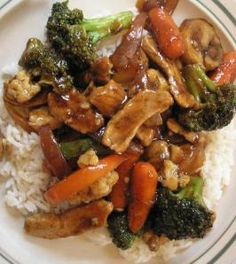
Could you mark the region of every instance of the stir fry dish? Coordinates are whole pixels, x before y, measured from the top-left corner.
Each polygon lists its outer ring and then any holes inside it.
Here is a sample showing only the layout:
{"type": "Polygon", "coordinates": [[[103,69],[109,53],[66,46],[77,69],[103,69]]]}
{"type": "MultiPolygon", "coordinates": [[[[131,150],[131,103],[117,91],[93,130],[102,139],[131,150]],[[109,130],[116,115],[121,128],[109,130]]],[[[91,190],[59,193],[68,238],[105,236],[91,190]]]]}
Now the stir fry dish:
{"type": "Polygon", "coordinates": [[[85,18],[81,9],[70,9],[68,1],[54,3],[46,27],[47,40],[43,42],[36,38],[29,39],[19,62],[20,70],[14,78],[7,80],[4,84],[4,104],[12,119],[27,132],[38,134],[44,158],[43,169],[51,176],[48,188],[43,194],[44,199],[51,207],[51,213],[40,212],[26,217],[24,227],[26,232],[33,236],[49,239],[73,236],[98,227],[106,227],[115,245],[122,250],[129,249],[138,238],[144,240],[152,251],[158,250],[158,245],[172,239],[203,238],[212,227],[215,219],[215,213],[206,207],[203,197],[204,180],[201,176],[201,169],[204,164],[208,133],[226,126],[233,120],[236,107],[236,87],[233,83],[236,77],[236,51],[224,52],[217,31],[209,21],[201,18],[184,20],[180,26],[175,25],[172,15],[179,0],[139,0],[137,4],[137,14],[127,11],[101,18],[85,18]],[[116,43],[112,52],[104,44],[110,36],[116,43]]]}

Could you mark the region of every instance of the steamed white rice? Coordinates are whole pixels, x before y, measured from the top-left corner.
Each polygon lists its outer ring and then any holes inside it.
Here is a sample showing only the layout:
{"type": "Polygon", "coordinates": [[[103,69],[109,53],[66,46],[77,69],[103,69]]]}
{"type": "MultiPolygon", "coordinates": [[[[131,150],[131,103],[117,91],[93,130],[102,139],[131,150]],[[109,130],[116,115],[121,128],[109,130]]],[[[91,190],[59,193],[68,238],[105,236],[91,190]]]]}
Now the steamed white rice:
{"type": "MultiPolygon", "coordinates": [[[[2,98],[2,87],[0,87],[0,134],[7,140],[11,150],[11,155],[4,158],[0,161],[0,175],[6,178],[5,187],[5,201],[8,206],[15,208],[25,215],[42,211],[46,212],[50,211],[50,207],[44,200],[42,194],[47,188],[49,180],[49,175],[42,171],[42,166],[43,156],[39,142],[38,136],[34,133],[28,134],[25,132],[11,120],[4,106],[2,98]]],[[[224,187],[228,185],[230,181],[231,166],[233,165],[233,151],[232,142],[235,142],[236,135],[233,123],[221,130],[209,133],[208,138],[208,144],[206,150],[206,160],[202,169],[202,175],[205,181],[204,194],[204,199],[207,205],[210,209],[214,209],[218,201],[221,197],[223,193],[224,187]]],[[[192,240],[183,240],[179,241],[170,241],[163,245],[158,252],[151,252],[143,241],[137,241],[131,249],[124,251],[120,251],[121,255],[133,263],[143,263],[148,261],[153,257],[157,257],[157,263],[163,263],[167,260],[174,257],[178,251],[182,250],[191,245],[192,240]]],[[[101,246],[112,243],[108,233],[104,228],[86,233],[86,237],[101,246]]],[[[4,69],[2,73],[6,75],[11,76],[15,74],[17,70],[16,66],[13,64],[4,69]]],[[[108,54],[112,51],[108,49],[108,54]]]]}

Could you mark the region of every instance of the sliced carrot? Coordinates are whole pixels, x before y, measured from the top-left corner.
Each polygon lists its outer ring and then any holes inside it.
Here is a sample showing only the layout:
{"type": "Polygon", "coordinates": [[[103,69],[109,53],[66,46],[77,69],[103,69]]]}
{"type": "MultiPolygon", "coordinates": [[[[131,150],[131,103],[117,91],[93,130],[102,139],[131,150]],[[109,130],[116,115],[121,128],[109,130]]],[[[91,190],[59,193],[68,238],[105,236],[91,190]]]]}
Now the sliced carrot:
{"type": "Polygon", "coordinates": [[[134,167],[131,179],[131,202],[128,208],[128,220],[130,229],[133,233],[137,233],[143,226],[148,216],[150,210],[154,202],[155,198],[156,189],[158,181],[158,176],[156,171],[154,167],[150,163],[144,162],[138,162],[134,167]]]}
{"type": "Polygon", "coordinates": [[[161,51],[169,58],[172,59],[176,59],[183,55],[184,51],[184,45],[182,37],[180,32],[172,17],[163,9],[158,7],[156,7],[149,11],[149,17],[154,35],[161,51]]]}
{"type": "Polygon", "coordinates": [[[140,155],[139,153],[131,153],[127,155],[127,160],[122,163],[116,170],[119,175],[119,179],[118,181],[113,188],[111,193],[110,195],[110,199],[113,205],[114,209],[124,209],[127,205],[128,202],[127,199],[128,182],[130,178],[130,175],[136,161],[139,159],[140,155]]]}
{"type": "Polygon", "coordinates": [[[57,183],[48,190],[44,195],[47,202],[52,205],[56,205],[67,200],[77,193],[83,190],[88,187],[96,181],[105,176],[110,172],[115,169],[123,162],[126,160],[126,156],[115,155],[111,155],[101,160],[96,166],[91,166],[80,169],[76,171],[69,176],[63,180],[57,183]]]}
{"type": "Polygon", "coordinates": [[[222,64],[215,70],[211,76],[211,79],[219,86],[231,83],[233,83],[236,78],[236,51],[232,51],[225,54],[224,55],[222,64]]]}

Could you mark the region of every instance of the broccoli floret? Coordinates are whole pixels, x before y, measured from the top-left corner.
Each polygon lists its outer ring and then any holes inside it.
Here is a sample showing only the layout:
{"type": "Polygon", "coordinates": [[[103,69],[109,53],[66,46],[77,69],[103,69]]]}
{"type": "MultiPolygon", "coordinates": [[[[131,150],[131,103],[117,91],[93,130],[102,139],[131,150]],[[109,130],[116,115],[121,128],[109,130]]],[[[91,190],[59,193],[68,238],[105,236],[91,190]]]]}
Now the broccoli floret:
{"type": "Polygon", "coordinates": [[[235,113],[236,103],[236,86],[232,84],[226,85],[221,87],[217,87],[206,75],[199,65],[189,65],[185,67],[183,72],[188,90],[192,93],[195,98],[199,103],[199,109],[195,110],[196,109],[182,110],[178,115],[178,119],[181,124],[186,128],[192,131],[198,132],[201,131],[209,131],[221,128],[229,124],[233,118],[235,113]]]}
{"type": "Polygon", "coordinates": [[[136,235],[135,235],[129,230],[127,216],[126,212],[114,212],[109,216],[108,221],[108,229],[112,238],[113,243],[119,248],[125,250],[131,247],[132,246],[134,241],[135,241],[136,235]]]}
{"type": "Polygon", "coordinates": [[[164,235],[171,239],[201,238],[207,233],[212,226],[214,221],[214,214],[206,208],[202,200],[202,192],[203,182],[200,177],[193,177],[191,181],[188,186],[176,193],[171,192],[169,189],[163,187],[159,187],[158,192],[157,200],[151,213],[149,216],[152,228],[155,234],[159,236],[164,235]]]}
{"type": "Polygon", "coordinates": [[[73,87],[73,82],[72,77],[68,73],[68,66],[66,62],[58,57],[58,55],[52,50],[46,48],[40,40],[36,38],[32,38],[28,40],[25,51],[23,53],[19,62],[19,65],[30,71],[33,77],[38,78],[41,85],[45,84],[46,85],[50,85],[59,90],[64,91],[73,87]]]}
{"type": "Polygon", "coordinates": [[[133,16],[131,12],[123,12],[116,15],[97,19],[84,19],[82,11],[78,9],[70,10],[68,6],[68,0],[61,3],[55,3],[52,8],[52,11],[47,23],[47,35],[54,48],[63,54],[74,70],[84,70],[92,64],[96,58],[96,43],[103,38],[107,36],[118,32],[130,26],[132,21],[133,16]]]}

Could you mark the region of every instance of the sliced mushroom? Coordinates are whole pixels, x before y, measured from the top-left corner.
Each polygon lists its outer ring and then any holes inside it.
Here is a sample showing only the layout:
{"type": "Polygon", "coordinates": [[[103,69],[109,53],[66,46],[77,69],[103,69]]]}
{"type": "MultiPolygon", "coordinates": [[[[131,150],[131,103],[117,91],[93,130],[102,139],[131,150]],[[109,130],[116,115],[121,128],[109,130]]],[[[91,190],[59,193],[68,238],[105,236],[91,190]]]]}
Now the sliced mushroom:
{"type": "Polygon", "coordinates": [[[105,86],[96,88],[97,87],[94,87],[89,97],[89,99],[90,103],[96,107],[99,111],[99,112],[105,116],[112,116],[119,108],[122,103],[125,99],[126,97],[126,93],[122,85],[117,83],[113,80],[110,80],[105,86]]]}
{"type": "Polygon", "coordinates": [[[182,33],[185,46],[185,52],[183,56],[183,59],[186,64],[200,64],[205,67],[206,71],[210,71],[214,69],[219,66],[222,60],[223,56],[223,51],[220,39],[214,27],[208,22],[204,19],[186,19],[182,24],[180,28],[181,33],[182,33]]]}
{"type": "Polygon", "coordinates": [[[199,139],[199,134],[194,132],[191,132],[187,131],[183,128],[172,118],[169,118],[167,122],[167,127],[174,133],[178,134],[182,136],[188,141],[191,143],[196,143],[199,139]]]}
{"type": "Polygon", "coordinates": [[[103,126],[103,119],[101,115],[95,112],[91,108],[91,106],[86,97],[75,90],[71,90],[70,92],[64,95],[54,94],[56,93],[50,93],[48,96],[48,104],[50,113],[58,120],[63,122],[75,130],[84,134],[89,132],[93,133],[103,126]]]}
{"type": "Polygon", "coordinates": [[[99,200],[82,207],[73,209],[59,215],[52,213],[47,214],[45,213],[41,213],[27,217],[25,221],[24,228],[27,233],[33,236],[48,239],[53,239],[72,236],[76,235],[95,228],[105,226],[108,215],[112,212],[113,207],[111,203],[104,200],[99,200]]]}
{"type": "Polygon", "coordinates": [[[118,153],[123,153],[128,147],[130,143],[135,136],[138,130],[143,123],[152,116],[157,113],[161,113],[168,109],[173,103],[173,100],[170,94],[166,91],[159,91],[155,92],[150,90],[146,90],[140,92],[130,100],[126,104],[122,110],[115,114],[108,124],[103,138],[103,144],[109,147],[118,153]]]}
{"type": "Polygon", "coordinates": [[[181,73],[175,63],[169,60],[162,55],[158,49],[158,48],[153,38],[149,36],[145,36],[143,39],[142,46],[143,49],[151,60],[158,65],[165,74],[167,76],[170,87],[170,91],[179,105],[185,108],[189,108],[194,106],[196,103],[193,96],[188,92],[182,79],[181,73]]]}

